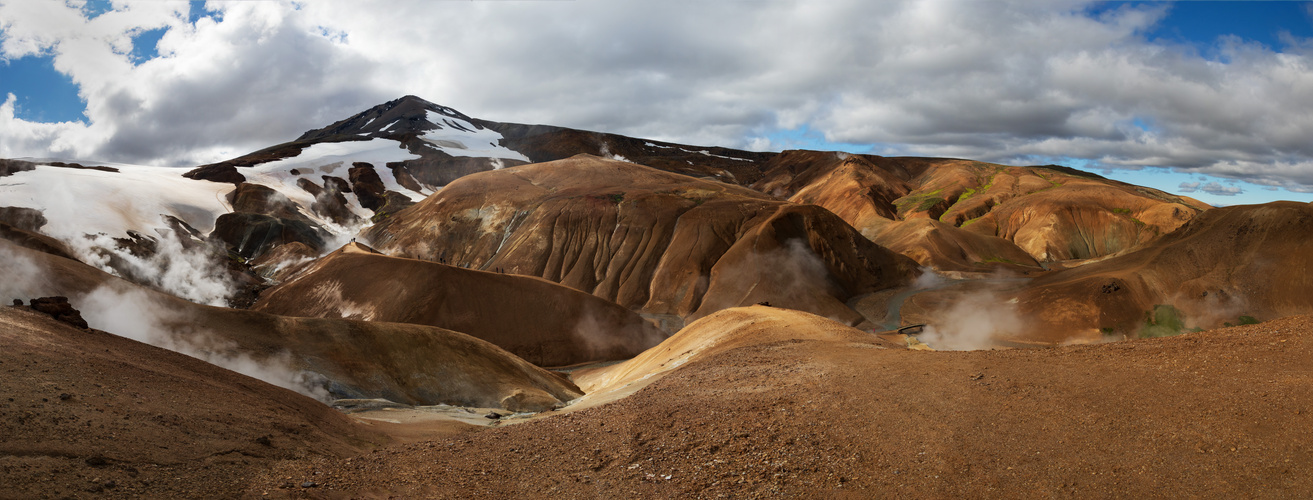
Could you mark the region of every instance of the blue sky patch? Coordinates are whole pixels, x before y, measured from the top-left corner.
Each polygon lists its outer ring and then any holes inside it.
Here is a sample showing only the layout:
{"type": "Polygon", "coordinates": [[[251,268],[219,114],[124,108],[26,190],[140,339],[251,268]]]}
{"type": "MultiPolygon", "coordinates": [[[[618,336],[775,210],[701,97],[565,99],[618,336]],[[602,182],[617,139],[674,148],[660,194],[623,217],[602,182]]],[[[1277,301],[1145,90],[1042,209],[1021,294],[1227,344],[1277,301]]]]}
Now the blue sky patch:
{"type": "Polygon", "coordinates": [[[15,115],[21,120],[51,123],[65,121],[85,121],[85,104],[78,95],[78,88],[69,76],[61,73],[54,68],[53,56],[30,56],[0,63],[0,100],[7,98],[7,94],[11,93],[17,96],[15,115]]]}
{"type": "Polygon", "coordinates": [[[138,64],[154,58],[158,56],[157,44],[167,30],[167,28],[158,28],[144,31],[132,37],[133,48],[130,55],[131,60],[134,64],[138,64]]]}
{"type": "Polygon", "coordinates": [[[207,9],[204,0],[189,0],[189,9],[188,20],[190,24],[194,24],[203,17],[211,17],[217,22],[222,21],[222,15],[220,12],[207,9]]]}
{"type": "Polygon", "coordinates": [[[1235,36],[1249,42],[1258,42],[1275,51],[1283,51],[1288,45],[1282,35],[1290,35],[1297,39],[1313,37],[1313,15],[1310,11],[1311,2],[1291,1],[1207,1],[1139,2],[1107,1],[1093,5],[1085,11],[1093,18],[1124,7],[1167,7],[1167,15],[1143,35],[1151,42],[1193,46],[1202,56],[1217,57],[1216,47],[1221,37],[1235,36]]]}
{"type": "Polygon", "coordinates": [[[88,0],[83,8],[83,12],[87,15],[88,19],[93,19],[114,9],[110,0],[88,0]]]}
{"type": "Polygon", "coordinates": [[[807,124],[797,128],[786,130],[778,130],[765,135],[771,142],[772,148],[781,150],[800,149],[827,151],[843,151],[851,153],[868,154],[874,152],[875,146],[870,144],[833,143],[826,140],[822,132],[813,130],[807,124]]]}
{"type": "Polygon", "coordinates": [[[1288,44],[1280,38],[1284,32],[1299,39],[1313,37],[1313,19],[1310,15],[1308,2],[1286,1],[1184,1],[1172,2],[1167,16],[1147,35],[1150,40],[1174,43],[1185,43],[1197,46],[1215,45],[1220,37],[1231,35],[1250,41],[1258,42],[1275,51],[1282,51],[1288,44]]]}

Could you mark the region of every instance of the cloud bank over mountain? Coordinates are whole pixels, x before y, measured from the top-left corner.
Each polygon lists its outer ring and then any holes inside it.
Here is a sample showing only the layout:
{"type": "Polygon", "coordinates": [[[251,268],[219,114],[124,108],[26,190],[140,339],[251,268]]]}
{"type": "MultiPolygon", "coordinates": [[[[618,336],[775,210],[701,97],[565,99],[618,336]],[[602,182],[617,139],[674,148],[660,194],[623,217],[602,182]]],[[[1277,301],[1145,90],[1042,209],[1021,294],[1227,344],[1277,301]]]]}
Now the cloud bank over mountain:
{"type": "Polygon", "coordinates": [[[1313,41],[1288,35],[1280,48],[1226,36],[1205,47],[1165,42],[1146,35],[1168,15],[1171,3],[1100,7],[1091,2],[851,1],[803,2],[362,2],[115,2],[115,9],[92,18],[78,3],[2,1],[0,5],[0,58],[52,56],[55,68],[73,78],[86,105],[86,122],[34,123],[15,117],[16,97],[0,96],[0,157],[51,155],[165,165],[192,165],[240,155],[399,95],[414,94],[497,121],[551,124],[687,143],[761,149],[789,147],[780,133],[805,129],[823,134],[826,141],[874,145],[873,153],[949,156],[1018,164],[1083,160],[1097,168],[1167,167],[1303,192],[1313,187],[1313,41]],[[154,58],[140,62],[130,54],[145,32],[164,28],[154,58]]]}

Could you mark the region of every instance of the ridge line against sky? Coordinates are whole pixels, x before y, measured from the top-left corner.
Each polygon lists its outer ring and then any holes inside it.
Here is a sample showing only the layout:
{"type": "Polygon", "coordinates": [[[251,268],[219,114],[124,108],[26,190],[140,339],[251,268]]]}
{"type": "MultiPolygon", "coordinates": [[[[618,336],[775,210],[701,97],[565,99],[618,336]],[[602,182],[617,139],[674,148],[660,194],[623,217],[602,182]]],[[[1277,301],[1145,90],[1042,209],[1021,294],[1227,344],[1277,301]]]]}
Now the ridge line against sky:
{"type": "Polygon", "coordinates": [[[1283,199],[1313,201],[1313,8],[1309,2],[867,1],[856,0],[719,2],[667,1],[479,2],[375,1],[0,0],[0,157],[53,157],[186,167],[226,159],[284,141],[408,93],[490,120],[557,125],[681,143],[760,150],[829,149],[886,155],[945,156],[1020,165],[1059,163],[1222,205],[1283,199]]]}

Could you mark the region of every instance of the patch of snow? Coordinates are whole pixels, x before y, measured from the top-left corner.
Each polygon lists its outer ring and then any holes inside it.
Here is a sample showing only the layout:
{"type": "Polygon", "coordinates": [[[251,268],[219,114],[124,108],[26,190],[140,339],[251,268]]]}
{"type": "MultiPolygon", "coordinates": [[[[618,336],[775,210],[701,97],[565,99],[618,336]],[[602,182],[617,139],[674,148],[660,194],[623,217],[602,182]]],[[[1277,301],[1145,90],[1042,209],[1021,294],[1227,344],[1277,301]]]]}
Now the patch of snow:
{"type": "Polygon", "coordinates": [[[163,215],[171,215],[206,233],[212,230],[215,219],[230,210],[224,196],[233,189],[232,185],[184,178],[185,169],[133,165],[96,163],[117,168],[119,173],[101,171],[44,166],[0,178],[0,206],[26,207],[41,210],[48,221],[42,232],[65,241],[80,239],[85,235],[101,233],[115,237],[124,237],[129,229],[152,236],[157,236],[155,229],[168,227],[163,215]]]}
{"type": "Polygon", "coordinates": [[[668,146],[663,146],[659,145],[649,142],[645,142],[644,145],[648,147],[653,147],[657,148],[670,149],[674,147],[668,146]]]}
{"type": "Polygon", "coordinates": [[[441,113],[430,110],[427,113],[427,120],[431,123],[438,125],[437,129],[428,131],[420,137],[434,148],[454,157],[475,157],[512,159],[530,162],[528,158],[522,154],[498,145],[503,138],[501,134],[489,129],[480,129],[470,122],[457,118],[447,116],[441,113]]]}
{"type": "Polygon", "coordinates": [[[749,159],[726,156],[719,155],[713,154],[706,150],[691,151],[683,148],[678,148],[682,151],[689,153],[694,153],[701,154],[707,156],[739,161],[754,162],[756,160],[749,159]]]}
{"type": "MultiPolygon", "coordinates": [[[[297,185],[297,177],[305,177],[312,182],[322,185],[324,181],[316,171],[339,171],[337,177],[347,178],[347,170],[353,162],[364,162],[372,164],[387,189],[403,194],[416,202],[433,193],[426,189],[418,192],[402,187],[386,164],[420,158],[405,149],[398,141],[376,138],[368,141],[355,141],[331,143],[317,143],[301,151],[299,155],[240,169],[250,182],[265,185],[283,194],[300,206],[307,208],[314,202],[314,197],[297,185]],[[303,174],[298,176],[291,173],[294,168],[303,174]]],[[[353,203],[352,210],[368,219],[373,214],[364,209],[356,210],[358,204],[353,203]]],[[[305,215],[319,221],[317,217],[305,210],[305,215]]]]}

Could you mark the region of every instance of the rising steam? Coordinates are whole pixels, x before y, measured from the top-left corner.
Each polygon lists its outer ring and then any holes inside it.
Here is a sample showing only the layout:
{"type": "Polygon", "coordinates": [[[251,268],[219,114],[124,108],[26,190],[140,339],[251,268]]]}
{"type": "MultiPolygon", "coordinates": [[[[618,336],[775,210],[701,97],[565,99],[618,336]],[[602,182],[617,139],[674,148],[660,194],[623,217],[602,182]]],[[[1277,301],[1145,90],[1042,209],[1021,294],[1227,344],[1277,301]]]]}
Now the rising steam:
{"type": "Polygon", "coordinates": [[[599,155],[604,158],[612,160],[625,162],[630,163],[634,163],[629,160],[623,156],[617,154],[613,154],[610,152],[608,144],[602,143],[600,147],[599,155]]]}
{"type": "Polygon", "coordinates": [[[937,350],[979,350],[993,347],[996,339],[1010,336],[1021,332],[1024,325],[1015,302],[1005,299],[996,292],[988,291],[973,291],[965,294],[958,298],[945,310],[941,310],[936,313],[936,319],[926,326],[919,339],[937,350]]]}
{"type": "Polygon", "coordinates": [[[776,306],[804,310],[814,310],[819,296],[834,295],[828,266],[811,248],[805,239],[793,237],[780,246],[766,250],[754,250],[751,258],[724,260],[713,268],[713,275],[699,311],[705,315],[727,308],[748,305],[764,301],[776,306]]]}
{"type": "Polygon", "coordinates": [[[107,286],[103,286],[75,300],[75,304],[92,327],[145,343],[184,354],[210,363],[325,402],[332,399],[324,388],[325,379],[319,374],[293,369],[291,354],[283,352],[258,360],[245,353],[233,342],[219,338],[201,327],[181,312],[172,310],[139,290],[120,291],[107,286]]]}
{"type": "Polygon", "coordinates": [[[6,302],[12,299],[23,299],[49,295],[45,281],[44,274],[35,262],[27,256],[9,250],[10,242],[0,242],[0,278],[0,299],[6,302]]]}
{"type": "Polygon", "coordinates": [[[595,306],[585,304],[579,312],[579,318],[574,327],[574,337],[579,340],[592,356],[599,357],[610,356],[618,352],[636,352],[650,348],[660,343],[665,338],[658,333],[659,329],[644,329],[636,325],[623,331],[616,331],[623,327],[613,320],[609,324],[603,320],[607,312],[598,310],[595,306]],[[633,336],[635,332],[644,334],[640,337],[633,336]]]}
{"type": "Polygon", "coordinates": [[[142,257],[120,248],[115,240],[103,234],[66,241],[80,260],[103,271],[141,283],[147,284],[162,291],[196,303],[215,306],[226,306],[228,298],[233,295],[236,288],[222,263],[203,247],[186,248],[167,230],[161,230],[163,237],[156,239],[156,251],[151,255],[142,257]]]}

